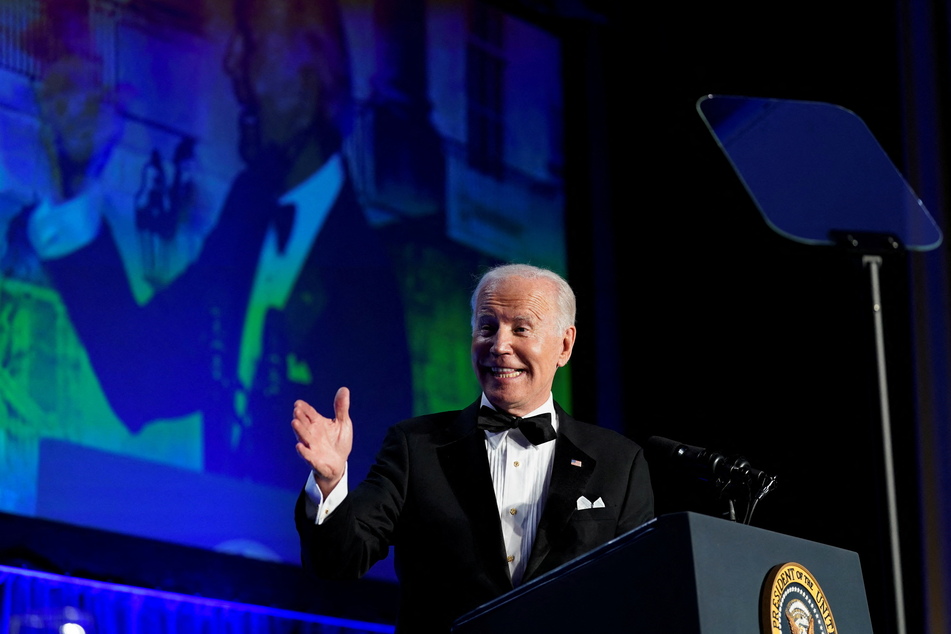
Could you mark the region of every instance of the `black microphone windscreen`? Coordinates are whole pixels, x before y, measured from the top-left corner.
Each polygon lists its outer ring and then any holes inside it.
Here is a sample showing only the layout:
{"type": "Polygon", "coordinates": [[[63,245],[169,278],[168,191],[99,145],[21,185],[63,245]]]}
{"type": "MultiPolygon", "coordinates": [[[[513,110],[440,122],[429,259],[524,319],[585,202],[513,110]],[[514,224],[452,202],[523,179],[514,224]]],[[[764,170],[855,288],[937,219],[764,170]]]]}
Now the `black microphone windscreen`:
{"type": "Polygon", "coordinates": [[[668,458],[673,457],[677,449],[684,444],[663,437],[653,436],[646,441],[646,449],[649,454],[653,454],[661,458],[668,458]]]}

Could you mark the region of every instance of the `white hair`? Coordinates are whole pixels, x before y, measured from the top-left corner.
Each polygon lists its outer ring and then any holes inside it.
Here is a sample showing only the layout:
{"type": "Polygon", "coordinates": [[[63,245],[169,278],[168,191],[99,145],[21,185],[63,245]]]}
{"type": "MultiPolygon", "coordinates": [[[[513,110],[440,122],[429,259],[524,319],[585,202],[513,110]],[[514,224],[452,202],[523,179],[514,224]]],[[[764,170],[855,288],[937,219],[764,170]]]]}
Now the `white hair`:
{"type": "Polygon", "coordinates": [[[503,280],[514,277],[529,279],[543,279],[554,283],[556,305],[558,312],[556,324],[560,331],[564,331],[575,324],[576,314],[576,300],[574,292],[568,283],[558,274],[550,270],[526,264],[503,264],[490,269],[481,277],[473,292],[470,302],[472,313],[472,328],[475,329],[477,304],[480,296],[486,288],[494,285],[503,280]]]}

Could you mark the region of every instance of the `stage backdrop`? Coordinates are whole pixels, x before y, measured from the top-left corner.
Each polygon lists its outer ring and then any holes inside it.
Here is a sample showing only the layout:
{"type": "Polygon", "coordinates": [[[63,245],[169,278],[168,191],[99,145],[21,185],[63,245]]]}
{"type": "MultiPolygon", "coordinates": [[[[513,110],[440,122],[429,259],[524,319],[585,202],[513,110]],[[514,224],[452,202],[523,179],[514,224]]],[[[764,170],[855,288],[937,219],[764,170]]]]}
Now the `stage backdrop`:
{"type": "MultiPolygon", "coordinates": [[[[0,5],[0,511],[283,562],[298,561],[291,511],[308,469],[295,453],[290,421],[294,399],[304,398],[329,415],[337,387],[350,386],[356,439],[350,477],[362,479],[388,426],[409,415],[466,406],[479,395],[469,363],[469,293],[480,270],[498,261],[526,261],[565,272],[560,41],[540,29],[478,2],[193,0],[4,0],[0,5]]],[[[555,396],[569,407],[565,373],[555,396]]]]}

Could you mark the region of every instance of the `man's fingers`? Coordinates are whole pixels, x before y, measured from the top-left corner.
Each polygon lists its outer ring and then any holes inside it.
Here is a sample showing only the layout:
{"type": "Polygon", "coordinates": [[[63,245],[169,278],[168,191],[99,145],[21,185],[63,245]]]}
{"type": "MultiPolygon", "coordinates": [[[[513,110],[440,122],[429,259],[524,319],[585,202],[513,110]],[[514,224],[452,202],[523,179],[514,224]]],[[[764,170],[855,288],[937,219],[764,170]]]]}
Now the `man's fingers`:
{"type": "Polygon", "coordinates": [[[297,400],[294,404],[294,412],[295,418],[307,422],[314,421],[319,415],[315,409],[308,403],[302,400],[297,400]]]}
{"type": "Polygon", "coordinates": [[[334,399],[334,419],[329,419],[319,413],[305,401],[299,400],[294,402],[294,414],[291,424],[297,440],[295,448],[300,457],[306,461],[322,482],[336,482],[345,468],[347,457],[351,449],[352,438],[351,423],[349,417],[350,393],[348,388],[342,386],[337,392],[334,399]]]}
{"type": "MultiPolygon", "coordinates": [[[[336,422],[341,422],[349,419],[350,394],[349,389],[345,387],[340,387],[336,393],[334,400],[334,414],[336,422]]],[[[323,418],[310,404],[302,400],[297,400],[294,404],[294,418],[304,424],[314,423],[323,418]]]]}
{"type": "Polygon", "coordinates": [[[313,462],[316,457],[314,453],[306,443],[300,442],[295,446],[297,452],[300,457],[313,467],[313,462]]]}
{"type": "Polygon", "coordinates": [[[302,444],[305,446],[309,447],[309,445],[303,424],[299,419],[295,417],[292,421],[291,424],[298,443],[302,444]]]}
{"type": "Polygon", "coordinates": [[[350,392],[347,387],[340,387],[337,392],[334,399],[334,406],[335,418],[337,422],[341,422],[345,420],[349,420],[350,392]]]}

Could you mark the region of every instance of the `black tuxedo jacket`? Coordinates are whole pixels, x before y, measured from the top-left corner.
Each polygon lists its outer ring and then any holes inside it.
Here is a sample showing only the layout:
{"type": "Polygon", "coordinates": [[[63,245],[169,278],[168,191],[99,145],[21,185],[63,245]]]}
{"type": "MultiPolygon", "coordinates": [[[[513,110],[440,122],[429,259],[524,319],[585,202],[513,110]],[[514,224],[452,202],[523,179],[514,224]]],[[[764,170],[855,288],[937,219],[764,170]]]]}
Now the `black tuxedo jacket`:
{"type": "MultiPolygon", "coordinates": [[[[508,576],[501,525],[486,453],[484,432],[477,429],[478,401],[466,409],[410,419],[391,428],[368,478],[349,493],[344,503],[319,527],[306,516],[306,496],[299,497],[296,514],[304,567],[325,578],[357,578],[394,546],[401,591],[399,632],[447,632],[454,618],[514,588],[508,576]]],[[[555,404],[559,424],[549,491],[524,579],[528,581],[644,523],[653,516],[653,500],[647,465],[640,446],[612,431],[576,421],[555,404]],[[576,511],[577,500],[583,495],[593,502],[600,497],[606,506],[576,511]]]]}

